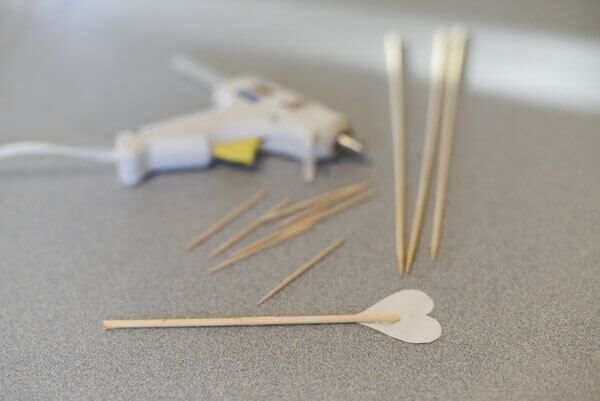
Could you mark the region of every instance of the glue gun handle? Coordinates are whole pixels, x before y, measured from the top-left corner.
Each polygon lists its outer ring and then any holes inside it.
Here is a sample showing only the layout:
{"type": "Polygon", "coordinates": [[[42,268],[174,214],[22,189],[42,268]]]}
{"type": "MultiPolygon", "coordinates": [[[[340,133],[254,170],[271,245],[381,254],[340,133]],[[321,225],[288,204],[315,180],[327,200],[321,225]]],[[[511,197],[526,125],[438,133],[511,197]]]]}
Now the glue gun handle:
{"type": "Polygon", "coordinates": [[[160,171],[203,168],[209,165],[211,161],[210,143],[205,135],[184,135],[174,134],[146,137],[127,132],[119,135],[116,142],[117,158],[117,168],[120,181],[127,186],[136,186],[144,179],[147,174],[160,171]]]}

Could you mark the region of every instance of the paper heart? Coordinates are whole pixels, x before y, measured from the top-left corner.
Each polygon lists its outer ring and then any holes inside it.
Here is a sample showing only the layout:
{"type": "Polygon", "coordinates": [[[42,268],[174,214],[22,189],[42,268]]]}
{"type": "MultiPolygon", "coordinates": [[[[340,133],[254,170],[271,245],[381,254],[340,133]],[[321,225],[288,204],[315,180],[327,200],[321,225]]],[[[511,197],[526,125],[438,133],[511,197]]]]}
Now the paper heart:
{"type": "Polygon", "coordinates": [[[437,320],[427,315],[433,310],[434,303],[432,299],[422,291],[412,289],[408,290],[402,290],[390,295],[367,309],[361,313],[396,313],[400,315],[399,321],[395,323],[360,323],[363,325],[374,329],[394,338],[407,342],[414,343],[427,343],[432,342],[440,337],[442,331],[441,326],[437,320]]]}

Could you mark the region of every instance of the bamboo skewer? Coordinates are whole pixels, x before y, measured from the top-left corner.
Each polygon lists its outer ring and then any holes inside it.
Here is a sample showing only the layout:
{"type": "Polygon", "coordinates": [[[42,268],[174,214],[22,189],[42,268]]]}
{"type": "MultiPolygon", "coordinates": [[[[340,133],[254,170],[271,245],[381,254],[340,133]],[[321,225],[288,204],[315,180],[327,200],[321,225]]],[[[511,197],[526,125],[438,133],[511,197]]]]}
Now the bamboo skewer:
{"type": "Polygon", "coordinates": [[[430,76],[430,88],[426,130],[425,134],[421,169],[410,238],[408,248],[406,266],[406,273],[410,272],[418,243],[421,226],[428,194],[428,189],[432,171],[439,128],[445,77],[445,73],[447,61],[448,39],[446,32],[442,30],[438,30],[434,34],[432,49],[431,67],[430,76]]]}
{"type": "Polygon", "coordinates": [[[311,260],[296,271],[264,296],[257,304],[258,306],[273,296],[286,286],[321,260],[326,256],[342,245],[346,238],[342,237],[321,252],[311,260]]]}
{"type": "Polygon", "coordinates": [[[404,98],[403,67],[402,42],[399,36],[391,32],[384,37],[384,42],[388,80],[388,85],[390,108],[393,145],[394,161],[395,198],[396,202],[396,248],[397,260],[400,276],[404,274],[404,220],[405,176],[405,141],[404,98]]]}
{"type": "Polygon", "coordinates": [[[266,190],[262,190],[231,211],[231,212],[200,235],[187,245],[186,251],[190,251],[208,238],[227,224],[229,223],[259,202],[266,196],[267,192],[266,190]]]}
{"type": "Polygon", "coordinates": [[[438,165],[438,178],[436,190],[436,198],[433,227],[431,242],[431,259],[434,260],[437,255],[439,244],[448,177],[457,108],[458,98],[466,48],[467,35],[466,30],[462,27],[455,27],[451,30],[448,64],[446,72],[446,87],[444,95],[444,103],[441,124],[441,137],[439,158],[438,165]]]}
{"type": "Polygon", "coordinates": [[[270,219],[270,217],[283,208],[291,203],[291,197],[288,197],[280,202],[270,209],[256,220],[252,223],[224,242],[211,252],[210,256],[213,257],[221,253],[226,250],[246,236],[270,219]]]}
{"type": "Polygon", "coordinates": [[[305,220],[298,222],[291,226],[276,232],[240,250],[221,263],[209,269],[209,272],[214,272],[230,265],[267,248],[284,241],[309,229],[317,223],[331,216],[367,200],[371,198],[375,195],[375,190],[373,189],[359,194],[333,207],[323,211],[305,220]]]}
{"type": "Polygon", "coordinates": [[[202,318],[180,319],[156,319],[134,320],[107,320],[103,321],[103,329],[134,328],[187,327],[242,326],[273,325],[289,325],[322,324],[361,323],[393,323],[400,320],[400,315],[392,313],[376,314],[360,313],[362,314],[338,315],[294,316],[271,316],[251,317],[229,318],[202,318]]]}

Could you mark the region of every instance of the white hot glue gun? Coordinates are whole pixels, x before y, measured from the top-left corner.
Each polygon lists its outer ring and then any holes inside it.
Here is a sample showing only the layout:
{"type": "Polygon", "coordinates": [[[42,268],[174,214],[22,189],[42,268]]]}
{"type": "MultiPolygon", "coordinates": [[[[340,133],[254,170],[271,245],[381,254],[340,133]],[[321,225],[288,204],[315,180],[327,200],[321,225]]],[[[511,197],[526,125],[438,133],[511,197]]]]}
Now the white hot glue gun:
{"type": "Polygon", "coordinates": [[[318,103],[268,80],[251,76],[242,76],[220,82],[216,74],[182,57],[177,57],[173,64],[176,71],[199,83],[211,84],[214,108],[147,125],[134,132],[125,132],[118,135],[114,150],[95,150],[74,148],[43,142],[23,142],[0,146],[0,158],[34,154],[55,154],[116,163],[120,180],[126,186],[136,186],[150,173],[169,170],[205,168],[215,158],[248,165],[253,163],[258,149],[296,159],[302,162],[305,180],[310,181],[314,179],[317,160],[332,158],[338,148],[346,148],[358,153],[364,152],[362,144],[349,136],[350,124],[344,116],[318,103]]]}

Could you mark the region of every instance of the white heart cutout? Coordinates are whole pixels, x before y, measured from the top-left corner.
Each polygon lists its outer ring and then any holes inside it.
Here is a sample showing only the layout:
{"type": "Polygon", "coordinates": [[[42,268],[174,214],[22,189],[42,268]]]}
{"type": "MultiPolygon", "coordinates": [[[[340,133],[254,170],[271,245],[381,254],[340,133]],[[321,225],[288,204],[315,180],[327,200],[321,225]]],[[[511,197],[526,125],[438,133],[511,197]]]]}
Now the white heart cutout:
{"type": "Polygon", "coordinates": [[[427,314],[433,310],[434,302],[428,295],[419,290],[410,289],[396,292],[378,302],[361,313],[362,314],[372,313],[383,314],[395,313],[400,315],[399,321],[395,323],[360,323],[363,325],[371,328],[397,339],[411,343],[429,343],[435,341],[441,336],[442,328],[438,321],[427,314]]]}

